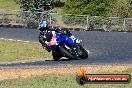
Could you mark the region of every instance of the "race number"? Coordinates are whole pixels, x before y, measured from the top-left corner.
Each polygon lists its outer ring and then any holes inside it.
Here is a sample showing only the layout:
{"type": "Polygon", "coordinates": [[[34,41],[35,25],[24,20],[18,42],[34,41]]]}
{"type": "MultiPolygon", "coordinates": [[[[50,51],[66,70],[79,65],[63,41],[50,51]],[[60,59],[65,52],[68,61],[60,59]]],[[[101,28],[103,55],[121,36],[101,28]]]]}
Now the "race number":
{"type": "Polygon", "coordinates": [[[57,45],[56,36],[56,34],[54,33],[51,34],[53,35],[51,41],[46,43],[48,44],[46,45],[50,46],[53,45],[57,45]]]}

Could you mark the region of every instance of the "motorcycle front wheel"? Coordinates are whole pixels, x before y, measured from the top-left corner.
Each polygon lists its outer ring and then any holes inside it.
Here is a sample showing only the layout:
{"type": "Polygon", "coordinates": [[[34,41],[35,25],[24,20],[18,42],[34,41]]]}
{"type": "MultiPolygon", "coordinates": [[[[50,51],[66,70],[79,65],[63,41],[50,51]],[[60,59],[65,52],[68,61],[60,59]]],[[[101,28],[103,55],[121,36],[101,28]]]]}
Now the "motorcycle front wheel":
{"type": "Polygon", "coordinates": [[[80,49],[82,53],[80,56],[81,59],[87,59],[88,57],[88,53],[86,49],[84,49],[80,44],[80,49]]]}
{"type": "Polygon", "coordinates": [[[59,47],[60,50],[64,56],[70,59],[77,59],[77,57],[76,56],[71,54],[64,46],[59,47]]]}

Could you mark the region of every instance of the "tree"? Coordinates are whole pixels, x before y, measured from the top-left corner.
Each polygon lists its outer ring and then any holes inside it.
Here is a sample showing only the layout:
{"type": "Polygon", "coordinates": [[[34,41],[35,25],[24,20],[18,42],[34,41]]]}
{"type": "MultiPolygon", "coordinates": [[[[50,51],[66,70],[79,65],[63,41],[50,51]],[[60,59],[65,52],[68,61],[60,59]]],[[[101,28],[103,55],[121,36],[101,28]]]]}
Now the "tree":
{"type": "Polygon", "coordinates": [[[113,7],[112,13],[113,11],[112,15],[124,18],[125,17],[132,17],[132,0],[117,0],[114,6],[113,7]]]}
{"type": "Polygon", "coordinates": [[[112,5],[113,7],[113,2],[115,2],[115,0],[68,0],[65,2],[64,11],[65,13],[70,14],[84,14],[82,15],[87,14],[93,16],[108,16],[111,11],[112,5]]]}
{"type": "Polygon", "coordinates": [[[71,14],[83,14],[81,13],[83,9],[86,5],[85,1],[87,2],[87,0],[67,0],[65,3],[64,8],[64,13],[71,14]]]}
{"type": "Polygon", "coordinates": [[[65,2],[64,11],[63,9],[64,13],[69,14],[78,14],[95,16],[111,16],[126,17],[132,17],[132,0],[68,0],[65,2]]]}
{"type": "Polygon", "coordinates": [[[39,12],[52,9],[55,7],[63,6],[65,4],[59,0],[14,0],[20,5],[20,9],[21,8],[25,11],[41,11],[39,12]],[[59,5],[58,6],[58,4],[59,4],[59,5]]]}

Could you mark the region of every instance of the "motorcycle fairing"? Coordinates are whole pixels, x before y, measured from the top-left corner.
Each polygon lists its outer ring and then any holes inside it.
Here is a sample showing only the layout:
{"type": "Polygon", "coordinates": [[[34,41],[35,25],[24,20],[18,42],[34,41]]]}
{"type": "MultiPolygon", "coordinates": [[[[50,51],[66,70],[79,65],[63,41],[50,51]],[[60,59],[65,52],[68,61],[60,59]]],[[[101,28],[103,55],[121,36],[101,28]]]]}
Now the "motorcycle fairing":
{"type": "Polygon", "coordinates": [[[54,31],[52,31],[52,37],[51,41],[47,42],[46,40],[46,44],[48,45],[48,48],[56,48],[54,47],[60,44],[60,42],[65,42],[69,45],[73,45],[75,42],[76,38],[72,35],[73,36],[68,36],[64,34],[62,35],[58,33],[57,33],[54,31]]]}

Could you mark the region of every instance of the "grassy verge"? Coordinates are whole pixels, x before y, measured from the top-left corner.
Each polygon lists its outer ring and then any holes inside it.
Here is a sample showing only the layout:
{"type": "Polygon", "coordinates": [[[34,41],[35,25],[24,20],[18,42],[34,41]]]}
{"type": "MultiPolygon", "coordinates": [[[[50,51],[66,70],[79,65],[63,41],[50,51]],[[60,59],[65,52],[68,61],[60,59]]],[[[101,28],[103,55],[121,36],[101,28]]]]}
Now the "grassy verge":
{"type": "MultiPolygon", "coordinates": [[[[80,86],[76,83],[75,76],[76,75],[67,74],[63,75],[65,74],[60,75],[62,74],[58,75],[47,75],[35,77],[23,79],[23,78],[18,79],[10,80],[1,81],[0,84],[0,88],[132,88],[132,83],[126,84],[85,84],[84,86],[80,86]]],[[[128,74],[128,73],[132,75],[132,69],[128,69],[130,70],[126,70],[121,72],[110,72],[112,73],[116,73],[120,74],[125,73],[123,74],[128,74]]],[[[103,74],[105,74],[104,71],[103,74]]],[[[107,71],[106,73],[108,74],[107,71]]]]}
{"type": "Polygon", "coordinates": [[[3,10],[20,10],[20,8],[18,4],[16,4],[15,0],[0,0],[0,9],[3,10]]]}
{"type": "Polygon", "coordinates": [[[15,61],[28,60],[40,58],[51,58],[51,53],[48,52],[43,49],[40,44],[29,43],[25,43],[13,41],[0,40],[0,62],[4,62],[15,61]]]}

